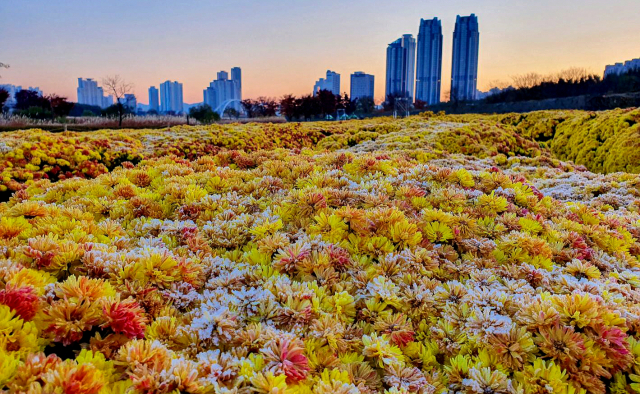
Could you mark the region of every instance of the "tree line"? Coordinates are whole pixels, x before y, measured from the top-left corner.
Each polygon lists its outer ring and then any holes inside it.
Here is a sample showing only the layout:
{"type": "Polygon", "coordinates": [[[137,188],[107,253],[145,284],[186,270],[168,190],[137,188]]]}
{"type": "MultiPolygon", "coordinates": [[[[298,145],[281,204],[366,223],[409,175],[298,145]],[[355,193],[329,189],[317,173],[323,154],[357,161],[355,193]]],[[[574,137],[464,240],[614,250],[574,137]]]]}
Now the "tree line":
{"type": "Polygon", "coordinates": [[[558,73],[545,76],[535,73],[524,74],[512,77],[512,84],[501,82],[493,82],[492,86],[502,91],[489,96],[484,100],[488,103],[502,103],[539,100],[587,95],[591,96],[600,95],[640,92],[640,68],[621,74],[610,74],[603,78],[598,75],[592,74],[581,68],[571,68],[558,73]]]}
{"type": "MultiPolygon", "coordinates": [[[[290,94],[285,95],[279,99],[268,97],[260,97],[256,99],[243,99],[240,104],[242,110],[248,118],[273,117],[279,115],[285,117],[288,121],[301,120],[328,119],[327,117],[335,118],[339,110],[343,110],[346,115],[357,115],[362,116],[372,113],[375,107],[374,98],[367,97],[351,100],[347,94],[342,95],[333,93],[327,90],[322,90],[313,95],[306,95],[298,97],[290,94]]],[[[203,123],[207,123],[217,120],[221,115],[225,115],[231,118],[238,118],[240,114],[236,108],[229,108],[222,114],[216,114],[209,105],[204,104],[190,109],[189,116],[203,123]]]]}

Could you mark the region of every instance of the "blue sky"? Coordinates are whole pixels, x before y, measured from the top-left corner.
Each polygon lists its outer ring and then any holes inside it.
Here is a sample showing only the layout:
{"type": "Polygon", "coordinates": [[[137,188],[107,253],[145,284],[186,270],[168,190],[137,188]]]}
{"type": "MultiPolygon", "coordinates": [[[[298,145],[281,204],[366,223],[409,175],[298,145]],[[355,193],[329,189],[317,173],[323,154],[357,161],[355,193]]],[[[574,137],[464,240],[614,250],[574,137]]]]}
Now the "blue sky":
{"type": "Polygon", "coordinates": [[[481,34],[479,77],[479,87],[485,89],[490,81],[532,71],[547,73],[578,65],[600,74],[606,64],[640,56],[639,0],[510,0],[475,0],[316,1],[306,0],[268,1],[235,0],[195,1],[102,1],[0,0],[0,61],[11,64],[11,69],[2,71],[0,82],[38,86],[47,93],[56,92],[74,99],[78,77],[101,78],[116,73],[134,83],[139,102],[147,102],[147,88],[168,79],[183,82],[185,102],[202,101],[202,91],[220,70],[240,66],[243,70],[244,97],[280,96],[286,93],[305,94],[311,91],[314,81],[330,68],[342,74],[342,91],[349,91],[349,73],[363,71],[376,75],[376,98],[384,95],[385,52],[387,44],[406,33],[417,33],[420,18],[442,18],[444,39],[443,90],[448,90],[452,33],[456,15],[478,14],[481,34]]]}

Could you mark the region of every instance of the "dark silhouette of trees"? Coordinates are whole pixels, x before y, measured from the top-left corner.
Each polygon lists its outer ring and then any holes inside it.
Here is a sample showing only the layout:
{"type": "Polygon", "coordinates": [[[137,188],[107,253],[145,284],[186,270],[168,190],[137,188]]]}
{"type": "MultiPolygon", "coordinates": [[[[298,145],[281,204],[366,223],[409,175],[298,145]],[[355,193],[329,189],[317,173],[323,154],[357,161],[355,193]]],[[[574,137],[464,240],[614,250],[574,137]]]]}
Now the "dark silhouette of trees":
{"type": "Polygon", "coordinates": [[[53,94],[44,97],[39,95],[37,92],[29,90],[21,90],[15,94],[16,103],[15,108],[17,114],[37,119],[45,119],[49,118],[54,119],[57,117],[65,117],[69,115],[75,104],[69,101],[64,97],[53,94]]]}
{"type": "Polygon", "coordinates": [[[373,97],[361,97],[363,98],[359,98],[356,102],[356,106],[355,113],[359,114],[360,115],[364,115],[373,113],[375,109],[375,103],[373,97]]]}
{"type": "Polygon", "coordinates": [[[94,106],[85,104],[81,104],[75,103],[74,107],[69,114],[71,116],[100,116],[103,110],[98,106],[94,106]]]}
{"type": "Polygon", "coordinates": [[[72,102],[67,101],[66,97],[62,97],[55,94],[53,94],[46,97],[45,98],[48,102],[52,114],[52,118],[59,117],[65,117],[69,115],[75,104],[72,102]]]}
{"type": "Polygon", "coordinates": [[[2,88],[0,88],[0,112],[2,112],[5,104],[9,97],[9,92],[6,90],[2,88]]]}
{"type": "Polygon", "coordinates": [[[38,94],[39,93],[31,90],[21,90],[15,94],[16,103],[14,108],[17,110],[26,110],[32,107],[46,108],[50,106],[46,103],[46,99],[38,94]]]}
{"type": "MultiPolygon", "coordinates": [[[[279,113],[289,121],[297,119],[309,120],[320,118],[335,117],[338,110],[344,110],[346,114],[350,115],[356,113],[365,114],[373,112],[374,108],[374,103],[373,98],[364,98],[360,100],[351,100],[347,94],[341,95],[336,95],[328,90],[320,90],[315,95],[307,95],[300,97],[296,97],[292,95],[286,95],[281,98],[279,102],[279,113]]],[[[277,104],[274,99],[274,112],[277,104]]]]}
{"type": "Polygon", "coordinates": [[[275,116],[278,110],[278,103],[276,99],[267,97],[259,97],[256,99],[246,99],[242,101],[242,105],[248,118],[263,117],[271,117],[275,116]]]}
{"type": "Polygon", "coordinates": [[[338,102],[337,95],[334,95],[331,91],[327,90],[321,90],[317,92],[315,98],[317,98],[320,112],[324,118],[329,115],[333,115],[336,111],[338,102]]]}
{"type": "Polygon", "coordinates": [[[298,109],[297,100],[294,96],[289,94],[282,97],[280,101],[280,111],[281,115],[285,117],[289,121],[293,120],[298,114],[298,109]]]}
{"type": "Polygon", "coordinates": [[[489,96],[484,100],[488,103],[501,103],[559,98],[585,95],[592,96],[627,93],[640,91],[640,68],[623,74],[611,74],[603,79],[599,75],[590,74],[584,68],[573,67],[545,77],[535,73],[530,73],[513,77],[513,82],[514,89],[506,89],[499,93],[489,96]]]}
{"type": "Polygon", "coordinates": [[[308,95],[301,97],[297,103],[299,102],[299,116],[302,116],[305,120],[309,120],[322,114],[322,107],[319,99],[317,96],[308,95]]]}
{"type": "Polygon", "coordinates": [[[190,108],[188,115],[190,117],[192,117],[201,123],[205,124],[209,124],[215,121],[220,120],[220,115],[212,110],[210,106],[205,104],[199,106],[190,108]]]}
{"type": "Polygon", "coordinates": [[[224,114],[225,115],[230,118],[233,118],[238,119],[240,115],[239,111],[232,107],[229,107],[225,109],[224,114]]]}
{"type": "Polygon", "coordinates": [[[385,101],[383,104],[383,107],[385,111],[390,111],[394,110],[396,100],[403,97],[403,95],[399,94],[388,94],[385,101]]]}
{"type": "Polygon", "coordinates": [[[416,109],[417,109],[421,110],[427,108],[427,103],[424,101],[417,99],[416,99],[414,103],[415,110],[416,109]]]}
{"type": "Polygon", "coordinates": [[[125,96],[125,94],[131,93],[133,89],[133,85],[126,82],[117,75],[113,76],[109,76],[105,77],[102,81],[104,91],[109,94],[113,95],[115,102],[114,106],[116,107],[119,120],[119,127],[123,126],[122,125],[122,121],[123,117],[126,112],[125,106],[123,105],[121,101],[125,96]]]}

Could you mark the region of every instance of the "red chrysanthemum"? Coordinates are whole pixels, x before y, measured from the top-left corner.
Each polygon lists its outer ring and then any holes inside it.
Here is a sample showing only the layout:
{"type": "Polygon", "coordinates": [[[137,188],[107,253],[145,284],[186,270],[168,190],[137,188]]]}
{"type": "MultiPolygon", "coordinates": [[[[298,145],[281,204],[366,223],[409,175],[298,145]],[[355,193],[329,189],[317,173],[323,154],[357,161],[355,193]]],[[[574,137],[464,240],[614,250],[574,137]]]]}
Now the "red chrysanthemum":
{"type": "Polygon", "coordinates": [[[128,299],[123,301],[115,301],[110,304],[103,307],[103,311],[107,322],[102,326],[111,328],[116,333],[123,334],[132,339],[136,338],[140,339],[144,338],[144,333],[147,321],[144,311],[134,299],[128,299]]]}
{"type": "Polygon", "coordinates": [[[16,311],[16,314],[26,321],[30,321],[36,315],[39,300],[32,287],[28,286],[18,288],[9,286],[4,290],[0,291],[0,303],[8,306],[12,309],[16,311]]]}
{"type": "Polygon", "coordinates": [[[303,353],[304,349],[301,340],[277,339],[268,343],[264,352],[265,359],[268,363],[267,367],[274,373],[284,373],[287,377],[287,382],[298,381],[305,379],[310,368],[308,365],[308,360],[303,353]]]}

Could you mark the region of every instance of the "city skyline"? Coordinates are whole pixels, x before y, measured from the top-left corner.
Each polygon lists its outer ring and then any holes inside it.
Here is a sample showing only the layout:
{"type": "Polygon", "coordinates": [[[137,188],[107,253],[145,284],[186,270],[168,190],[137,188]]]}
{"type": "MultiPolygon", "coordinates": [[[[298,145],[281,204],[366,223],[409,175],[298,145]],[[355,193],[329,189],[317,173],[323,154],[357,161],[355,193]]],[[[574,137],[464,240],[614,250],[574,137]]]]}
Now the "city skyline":
{"type": "MultiPolygon", "coordinates": [[[[10,64],[12,68],[2,71],[0,83],[37,87],[74,99],[77,77],[91,77],[98,81],[108,75],[117,74],[134,85],[137,98],[146,98],[148,86],[167,79],[182,81],[185,101],[191,103],[202,101],[202,90],[213,78],[211,70],[226,69],[235,64],[243,66],[244,97],[295,95],[308,94],[309,85],[329,68],[345,76],[362,69],[381,78],[385,75],[385,49],[389,42],[404,34],[418,35],[419,19],[437,17],[441,20],[444,37],[443,50],[442,91],[448,90],[455,16],[475,13],[482,19],[483,47],[479,62],[479,89],[486,90],[490,81],[530,72],[546,74],[575,66],[600,74],[606,65],[638,57],[637,43],[640,39],[635,17],[640,11],[640,3],[633,1],[611,1],[604,8],[601,1],[567,1],[557,4],[550,0],[506,5],[500,1],[457,1],[444,4],[434,1],[367,2],[367,8],[357,1],[352,4],[329,1],[321,8],[305,2],[285,1],[276,5],[250,1],[222,1],[197,7],[177,7],[170,13],[164,12],[173,2],[127,2],[127,12],[110,4],[95,4],[71,0],[62,4],[31,0],[18,3],[8,2],[0,3],[0,36],[12,38],[3,44],[2,61],[10,64]],[[115,32],[125,30],[129,33],[113,38],[115,32]],[[584,20],[598,21],[585,28],[584,20]],[[216,24],[204,23],[214,17],[216,24]],[[331,12],[338,5],[341,13],[331,12]],[[30,34],[23,33],[26,26],[30,34]]],[[[384,97],[384,83],[377,83],[375,99],[384,97]]],[[[340,91],[349,92],[349,80],[345,77],[340,91]]]]}

